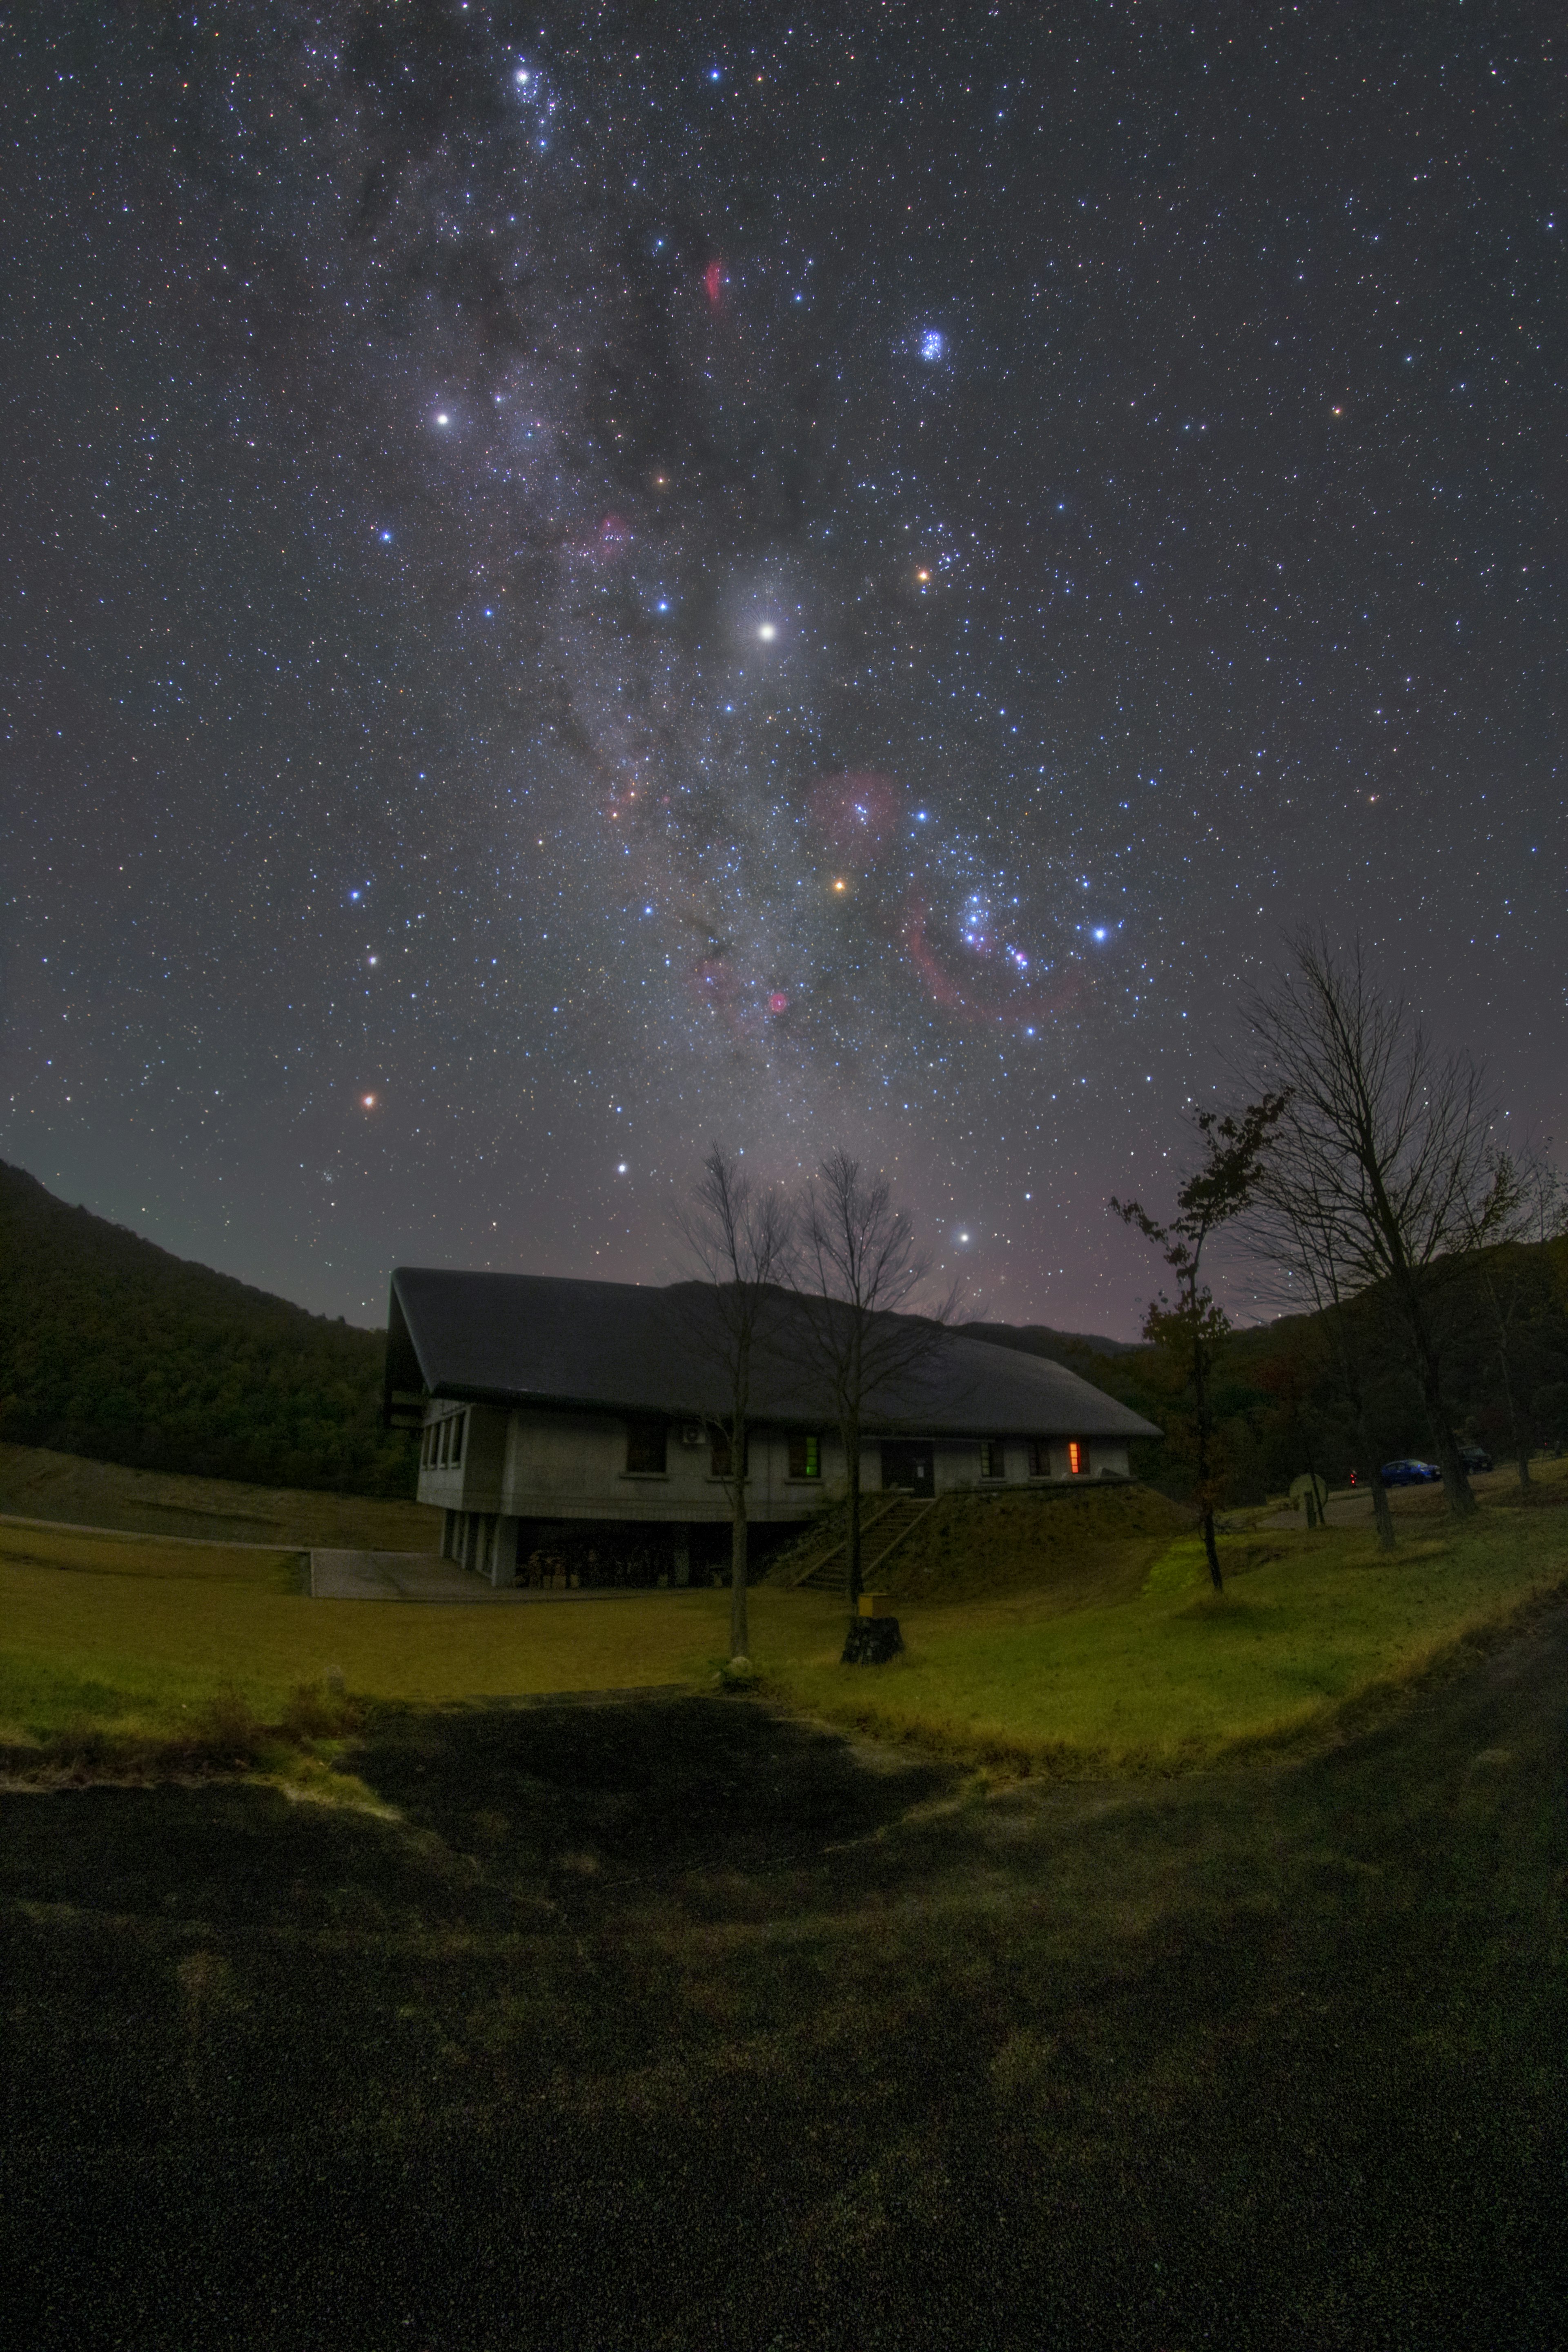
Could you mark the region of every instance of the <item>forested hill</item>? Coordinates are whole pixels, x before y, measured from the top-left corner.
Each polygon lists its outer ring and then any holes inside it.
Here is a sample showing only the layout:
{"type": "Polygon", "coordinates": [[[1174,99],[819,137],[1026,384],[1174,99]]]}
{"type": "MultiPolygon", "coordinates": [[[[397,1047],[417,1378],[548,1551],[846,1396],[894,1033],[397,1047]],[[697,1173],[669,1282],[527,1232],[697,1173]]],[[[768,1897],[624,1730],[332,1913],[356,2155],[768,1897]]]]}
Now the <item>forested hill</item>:
{"type": "Polygon", "coordinates": [[[1019,1351],[1038,1355],[1076,1370],[1082,1357],[1115,1357],[1137,1353],[1141,1343],[1117,1340],[1102,1336],[1066,1332],[1041,1325],[1016,1326],[974,1320],[956,1327],[963,1337],[979,1339],[1019,1351]]]}
{"type": "Polygon", "coordinates": [[[0,1161],[0,1438],[147,1468],[374,1495],[413,1495],[416,1470],[411,1441],[379,1425],[384,1336],[323,1318],[171,1254],[120,1227],[58,1200],[29,1174],[0,1161]]]}

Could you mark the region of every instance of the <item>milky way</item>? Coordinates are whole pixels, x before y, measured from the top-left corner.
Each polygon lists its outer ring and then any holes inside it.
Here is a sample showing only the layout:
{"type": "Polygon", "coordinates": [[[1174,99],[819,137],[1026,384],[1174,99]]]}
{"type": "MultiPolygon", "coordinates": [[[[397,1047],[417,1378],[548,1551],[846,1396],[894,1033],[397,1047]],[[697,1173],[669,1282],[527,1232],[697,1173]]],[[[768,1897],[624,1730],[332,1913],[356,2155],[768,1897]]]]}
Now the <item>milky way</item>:
{"type": "Polygon", "coordinates": [[[373,1320],[396,1259],[660,1279],[673,1270],[668,1216],[710,1137],[792,1178],[840,1142],[886,1166],[940,1256],[994,1313],[1130,1332],[1146,1278],[1105,1197],[1168,1184],[1184,1107],[1221,1079],[1239,999],[1303,916],[1354,931],[1447,1036],[1492,1054],[1517,1131],[1564,1134],[1563,799],[1560,747],[1563,282],[1543,13],[1397,12],[946,11],[515,11],[442,5],[79,10],[9,24],[11,219],[22,226],[10,331],[5,646],[11,775],[1,1154],[153,1237],[330,1310],[373,1320]]]}

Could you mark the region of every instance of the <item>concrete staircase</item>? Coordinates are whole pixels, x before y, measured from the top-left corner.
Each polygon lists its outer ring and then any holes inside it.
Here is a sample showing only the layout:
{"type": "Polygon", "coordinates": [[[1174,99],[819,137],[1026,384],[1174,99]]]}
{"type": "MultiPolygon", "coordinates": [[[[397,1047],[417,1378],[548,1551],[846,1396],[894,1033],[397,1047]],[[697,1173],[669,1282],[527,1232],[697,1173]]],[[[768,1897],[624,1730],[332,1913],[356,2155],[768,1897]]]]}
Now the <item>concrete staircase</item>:
{"type": "MultiPolygon", "coordinates": [[[[861,1522],[861,1589],[873,1589],[873,1576],[921,1525],[923,1516],[931,1507],[930,1501],[898,1493],[863,1504],[861,1522]]],[[[786,1589],[843,1592],[847,1587],[848,1553],[847,1535],[846,1531],[825,1540],[776,1580],[786,1589]]]]}

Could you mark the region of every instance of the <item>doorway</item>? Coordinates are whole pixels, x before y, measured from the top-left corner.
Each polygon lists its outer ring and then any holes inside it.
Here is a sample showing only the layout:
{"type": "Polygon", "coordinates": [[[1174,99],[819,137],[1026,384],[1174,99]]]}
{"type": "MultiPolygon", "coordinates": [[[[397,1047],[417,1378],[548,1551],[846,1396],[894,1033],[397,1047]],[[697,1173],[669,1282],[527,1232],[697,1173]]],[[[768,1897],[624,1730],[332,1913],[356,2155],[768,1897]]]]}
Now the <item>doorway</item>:
{"type": "Polygon", "coordinates": [[[901,1490],[925,1500],[934,1496],[934,1449],[931,1442],[884,1441],[881,1445],[881,1481],[884,1490],[901,1490]]]}

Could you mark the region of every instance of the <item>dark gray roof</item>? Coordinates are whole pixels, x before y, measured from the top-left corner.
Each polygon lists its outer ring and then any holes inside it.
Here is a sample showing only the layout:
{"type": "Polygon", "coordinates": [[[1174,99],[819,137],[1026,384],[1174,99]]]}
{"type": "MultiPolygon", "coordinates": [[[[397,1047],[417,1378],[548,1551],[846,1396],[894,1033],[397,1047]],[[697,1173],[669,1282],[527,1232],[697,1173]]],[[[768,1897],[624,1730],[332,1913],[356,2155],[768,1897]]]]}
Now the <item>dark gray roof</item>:
{"type": "MultiPolygon", "coordinates": [[[[655,1287],[555,1277],[399,1268],[392,1275],[386,1398],[422,1391],[448,1398],[702,1418],[727,1409],[722,1358],[711,1337],[718,1318],[716,1294],[700,1283],[655,1287]]],[[[941,1332],[919,1369],[866,1399],[865,1427],[929,1435],[1157,1436],[1154,1426],[1062,1365],[950,1332],[941,1332]]],[[[786,1295],[777,1294],[752,1365],[752,1412],[757,1419],[800,1426],[832,1425],[829,1389],[802,1340],[803,1309],[786,1295]]],[[[907,1333],[910,1318],[889,1318],[907,1333]]]]}

